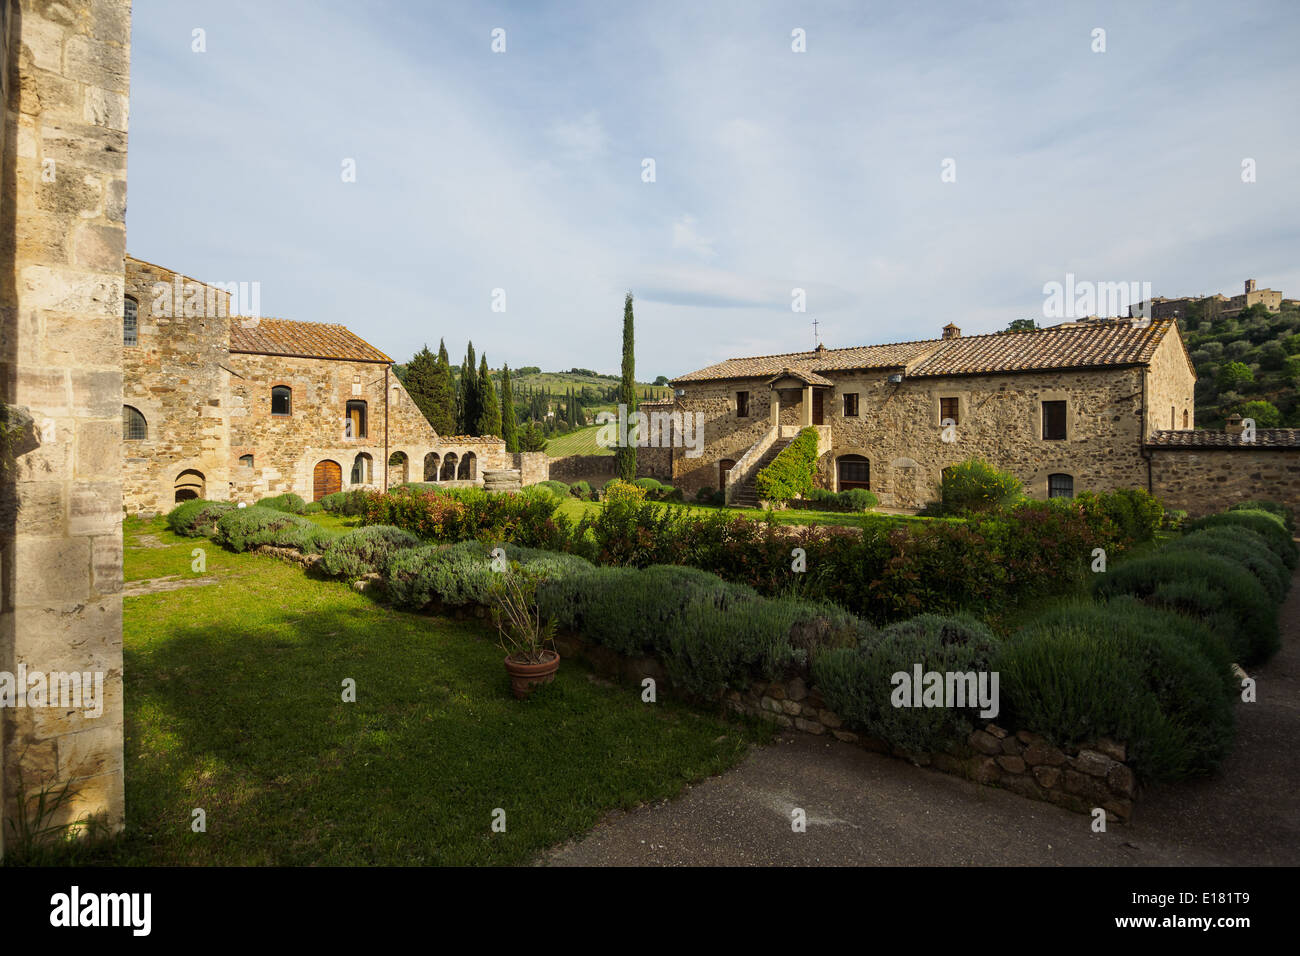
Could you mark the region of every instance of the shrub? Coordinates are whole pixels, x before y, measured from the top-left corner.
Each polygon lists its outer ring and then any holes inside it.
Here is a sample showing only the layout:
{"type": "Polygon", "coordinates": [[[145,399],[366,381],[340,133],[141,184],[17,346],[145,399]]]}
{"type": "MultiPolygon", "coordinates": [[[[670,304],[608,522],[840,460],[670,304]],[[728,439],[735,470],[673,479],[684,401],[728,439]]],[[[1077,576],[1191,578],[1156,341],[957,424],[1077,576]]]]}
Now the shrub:
{"type": "Polygon", "coordinates": [[[658,492],[658,500],[666,502],[680,503],[684,500],[682,492],[674,486],[663,484],[658,492]]]}
{"type": "Polygon", "coordinates": [[[563,482],[555,480],[546,480],[536,484],[535,487],[544,489],[556,496],[561,501],[567,499],[570,494],[570,487],[563,482]]]}
{"type": "Polygon", "coordinates": [[[303,511],[303,515],[322,513],[324,510],[322,504],[318,501],[312,501],[314,502],[307,503],[303,511]]]}
{"type": "Polygon", "coordinates": [[[1276,605],[1262,584],[1245,568],[1229,559],[1191,551],[1166,551],[1125,562],[1098,577],[1095,588],[1097,594],[1104,598],[1130,594],[1152,605],[1192,615],[1222,635],[1238,663],[1247,664],[1264,660],[1276,650],[1278,643],[1276,605]]]}
{"type": "Polygon", "coordinates": [[[486,541],[511,541],[528,547],[545,547],[560,551],[569,550],[577,539],[572,523],[565,516],[556,514],[560,501],[548,490],[530,487],[518,492],[490,493],[478,488],[449,489],[438,493],[412,489],[395,489],[387,494],[367,493],[362,523],[392,525],[430,541],[453,542],[474,539],[486,541]]]}
{"type": "Polygon", "coordinates": [[[583,480],[577,482],[570,486],[570,493],[581,500],[591,500],[593,495],[592,489],[590,485],[587,481],[583,480]]]}
{"type": "Polygon", "coordinates": [[[306,507],[306,502],[297,494],[289,492],[262,499],[257,502],[255,506],[301,515],[306,507]]]}
{"type": "Polygon", "coordinates": [[[1234,681],[1223,642],[1209,629],[1174,612],[1148,607],[1131,598],[1119,598],[1105,603],[1073,602],[1050,611],[1017,632],[1002,645],[993,662],[999,671],[1009,724],[1041,733],[1060,747],[1090,743],[1105,735],[1126,742],[1131,763],[1145,780],[1173,780],[1212,770],[1228,752],[1232,743],[1234,681]]]}
{"type": "Polygon", "coordinates": [[[1189,533],[1203,528],[1224,526],[1244,527],[1257,532],[1267,540],[1271,548],[1290,570],[1296,568],[1298,555],[1296,545],[1286,528],[1282,517],[1264,510],[1231,510],[1226,512],[1210,515],[1184,523],[1183,531],[1189,533]]]}
{"type": "Polygon", "coordinates": [[[612,506],[623,506],[640,503],[646,499],[646,490],[634,483],[622,481],[621,479],[613,479],[605,484],[602,493],[602,499],[607,509],[612,506]]]}
{"type": "MultiPolygon", "coordinates": [[[[907,707],[913,698],[904,695],[914,678],[916,664],[927,672],[987,675],[985,686],[993,692],[991,659],[998,641],[987,627],[973,617],[926,614],[891,625],[856,648],[827,651],[812,662],[812,675],[828,706],[851,724],[905,751],[917,753],[946,749],[964,739],[973,728],[998,715],[981,717],[977,700],[964,707],[907,707]]],[[[923,688],[910,688],[919,700],[923,688]]]]}
{"type": "Polygon", "coordinates": [[[1203,529],[1186,535],[1171,544],[1165,550],[1169,552],[1192,550],[1228,558],[1243,566],[1257,578],[1275,602],[1280,603],[1289,589],[1290,575],[1280,558],[1269,548],[1266,540],[1257,533],[1245,528],[1233,528],[1218,526],[1203,529]]]}
{"type": "Polygon", "coordinates": [[[410,533],[391,526],[373,525],[350,531],[331,541],[324,551],[321,563],[323,570],[332,576],[356,579],[365,574],[381,570],[395,551],[414,547],[420,544],[419,539],[410,533]]]}
{"type": "Polygon", "coordinates": [[[695,499],[697,503],[704,505],[712,504],[715,494],[715,489],[711,486],[703,486],[696,492],[695,499]]]}
{"type": "Polygon", "coordinates": [[[200,499],[192,499],[179,505],[167,514],[165,521],[168,529],[179,535],[191,537],[202,537],[211,535],[219,518],[237,506],[229,502],[219,502],[200,499]]]}
{"type": "Polygon", "coordinates": [[[400,606],[418,610],[436,601],[446,605],[487,604],[490,599],[494,573],[488,549],[479,541],[467,541],[452,546],[432,545],[393,551],[384,568],[386,590],[394,603],[400,606]]]}
{"type": "Polygon", "coordinates": [[[632,484],[648,492],[657,492],[661,487],[661,483],[657,480],[651,477],[642,477],[633,479],[632,484]]]}
{"type": "Polygon", "coordinates": [[[788,501],[812,490],[818,455],[819,432],[812,427],[804,429],[765,467],[759,471],[755,478],[755,489],[759,499],[778,502],[788,501]]]}
{"type": "Polygon", "coordinates": [[[942,513],[949,515],[990,511],[1009,508],[1023,498],[1023,484],[1010,473],[1001,471],[985,461],[974,458],[943,469],[940,488],[942,513]]]}
{"type": "Polygon", "coordinates": [[[1236,503],[1230,507],[1228,511],[1250,511],[1257,510],[1269,512],[1281,518],[1286,529],[1294,535],[1296,530],[1295,517],[1293,510],[1289,507],[1276,501],[1262,500],[1252,500],[1236,503]]]}
{"type": "Polygon", "coordinates": [[[1083,504],[1084,508],[1089,510],[1094,508],[1114,523],[1122,540],[1126,542],[1139,543],[1151,540],[1164,521],[1164,509],[1161,501],[1144,489],[1120,489],[1115,491],[1102,493],[1081,492],[1074,500],[1083,504]]]}
{"type": "Polygon", "coordinates": [[[835,492],[828,489],[814,488],[807,494],[801,506],[818,510],[844,512],[860,512],[869,510],[879,504],[877,496],[866,489],[851,489],[839,492],[835,492]]]}
{"type": "Polygon", "coordinates": [[[215,540],[236,552],[242,552],[264,545],[295,548],[305,553],[320,553],[335,535],[296,514],[261,506],[254,506],[249,508],[228,510],[217,522],[215,540]]]}
{"type": "Polygon", "coordinates": [[[361,515],[364,511],[366,498],[369,493],[366,489],[351,489],[330,494],[320,499],[320,503],[325,512],[343,516],[354,516],[361,515]]]}

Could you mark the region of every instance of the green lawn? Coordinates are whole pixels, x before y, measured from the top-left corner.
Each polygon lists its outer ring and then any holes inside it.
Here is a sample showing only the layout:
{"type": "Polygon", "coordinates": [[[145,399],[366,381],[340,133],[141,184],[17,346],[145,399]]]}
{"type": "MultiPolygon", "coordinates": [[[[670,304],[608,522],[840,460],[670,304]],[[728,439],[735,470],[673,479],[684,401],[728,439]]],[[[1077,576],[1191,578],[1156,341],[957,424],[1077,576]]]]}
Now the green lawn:
{"type": "Polygon", "coordinates": [[[549,438],[546,450],[549,457],[554,458],[576,455],[588,456],[593,455],[614,455],[615,448],[598,445],[596,439],[598,433],[603,426],[594,425],[589,427],[576,430],[567,434],[549,438]]]}
{"type": "Polygon", "coordinates": [[[483,623],[389,611],[338,582],[311,578],[296,564],[254,554],[235,555],[203,540],[177,538],[157,523],[130,522],[126,530],[126,580],[191,576],[192,549],[203,547],[212,584],[126,598],[124,614],[127,836],[77,861],[169,865],[517,864],[591,827],[608,811],[675,795],[684,784],[730,768],[769,730],[709,716],[669,702],[642,704],[639,689],[596,682],[578,661],[565,661],[556,682],[522,703],[513,699],[492,631],[483,623]],[[206,811],[207,833],[190,830],[194,808],[206,811]],[[342,702],[343,680],[356,681],[356,703],[342,702]],[[496,808],[506,811],[506,833],[491,831],[496,808]]]}

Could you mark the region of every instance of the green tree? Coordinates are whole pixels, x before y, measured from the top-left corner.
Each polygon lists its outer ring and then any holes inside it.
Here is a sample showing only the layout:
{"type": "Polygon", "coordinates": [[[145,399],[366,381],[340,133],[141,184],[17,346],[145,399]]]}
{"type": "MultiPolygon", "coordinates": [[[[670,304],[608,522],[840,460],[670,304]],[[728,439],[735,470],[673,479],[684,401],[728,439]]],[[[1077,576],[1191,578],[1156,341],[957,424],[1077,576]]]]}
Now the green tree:
{"type": "Polygon", "coordinates": [[[435,384],[437,369],[437,359],[428,349],[426,344],[408,363],[402,380],[407,392],[427,420],[433,425],[436,405],[435,384]]]}
{"type": "Polygon", "coordinates": [[[438,435],[452,435],[456,427],[456,394],[452,371],[444,341],[440,339],[440,345],[433,374],[431,387],[432,397],[432,412],[425,412],[438,435]]]}
{"type": "Polygon", "coordinates": [[[1039,327],[1033,318],[1013,319],[1008,326],[1008,331],[1017,332],[1036,331],[1039,327]]]}
{"type": "MultiPolygon", "coordinates": [[[[630,420],[636,408],[633,297],[629,290],[625,298],[622,339],[622,374],[618,397],[619,404],[626,407],[626,413],[630,420]]],[[[636,474],[636,447],[633,436],[629,433],[627,445],[615,449],[617,475],[625,481],[634,481],[636,474]]]]}
{"type": "Polygon", "coordinates": [[[530,420],[522,431],[519,438],[519,450],[523,452],[538,452],[546,450],[547,444],[535,421],[530,420]]]}
{"type": "Polygon", "coordinates": [[[477,434],[501,437],[502,425],[501,410],[494,385],[491,379],[485,352],[483,354],[478,375],[479,413],[477,434]]]}
{"type": "Polygon", "coordinates": [[[1244,363],[1232,361],[1221,364],[1216,375],[1216,384],[1220,392],[1235,391],[1241,386],[1250,384],[1254,382],[1254,376],[1252,370],[1244,363]]]}
{"type": "Polygon", "coordinates": [[[1235,411],[1243,418],[1250,418],[1254,420],[1257,428],[1276,428],[1281,422],[1281,413],[1272,403],[1263,400],[1247,401],[1239,406],[1235,411]]]}
{"type": "Polygon", "coordinates": [[[666,376],[660,375],[655,379],[653,384],[661,387],[669,385],[669,380],[666,376]]]}
{"type": "Polygon", "coordinates": [[[505,442],[507,451],[512,453],[519,452],[519,438],[509,365],[503,363],[501,391],[501,436],[505,442]]]}
{"type": "Polygon", "coordinates": [[[460,434],[473,435],[478,424],[480,409],[478,390],[478,380],[474,348],[471,340],[468,344],[466,356],[462,363],[460,374],[457,427],[460,434]]]}

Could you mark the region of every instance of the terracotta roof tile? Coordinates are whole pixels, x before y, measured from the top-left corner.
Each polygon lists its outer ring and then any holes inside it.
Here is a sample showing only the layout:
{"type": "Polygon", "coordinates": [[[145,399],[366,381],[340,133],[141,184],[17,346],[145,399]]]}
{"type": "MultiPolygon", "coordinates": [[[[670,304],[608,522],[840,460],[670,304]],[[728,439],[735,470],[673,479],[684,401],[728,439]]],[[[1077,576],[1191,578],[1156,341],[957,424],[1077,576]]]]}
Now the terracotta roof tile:
{"type": "Polygon", "coordinates": [[[278,355],[356,361],[391,363],[392,359],[357,336],[343,325],[297,321],[274,318],[247,318],[235,317],[231,319],[230,352],[278,355]]]}
{"type": "Polygon", "coordinates": [[[1256,429],[1254,442],[1244,442],[1240,433],[1231,433],[1220,430],[1199,429],[1193,430],[1159,430],[1146,442],[1149,446],[1171,448],[1258,448],[1262,447],[1285,448],[1300,448],[1300,429],[1279,428],[1275,429],[1256,429]]]}
{"type": "Polygon", "coordinates": [[[673,383],[779,376],[786,368],[810,374],[867,369],[903,368],[908,377],[988,374],[1081,367],[1140,365],[1149,363],[1165,334],[1175,324],[1170,320],[1154,320],[1142,327],[1127,319],[1113,320],[1056,326],[1031,332],[1008,332],[838,349],[831,349],[748,358],[734,358],[676,378],[673,383]]]}

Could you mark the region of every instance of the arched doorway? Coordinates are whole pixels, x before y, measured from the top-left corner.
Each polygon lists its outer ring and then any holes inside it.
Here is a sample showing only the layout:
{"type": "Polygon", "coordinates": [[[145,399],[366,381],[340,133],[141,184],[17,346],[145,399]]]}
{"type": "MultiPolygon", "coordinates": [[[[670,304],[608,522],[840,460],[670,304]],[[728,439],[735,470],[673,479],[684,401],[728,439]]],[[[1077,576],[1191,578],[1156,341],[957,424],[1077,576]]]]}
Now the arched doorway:
{"type": "Polygon", "coordinates": [[[476,470],[476,456],[471,452],[467,452],[461,460],[457,472],[457,476],[459,480],[473,480],[477,477],[476,470]]]}
{"type": "Polygon", "coordinates": [[[444,456],[440,474],[440,480],[445,481],[455,480],[456,476],[457,460],[457,455],[454,453],[448,453],[444,456]]]}
{"type": "Polygon", "coordinates": [[[174,483],[174,501],[178,503],[195,499],[203,498],[205,493],[205,476],[200,472],[192,469],[183,471],[178,475],[174,483]]]}
{"type": "Polygon", "coordinates": [[[322,460],[316,464],[313,474],[313,500],[318,501],[326,495],[335,493],[341,490],[341,467],[338,462],[330,460],[322,460]]]}
{"type": "Polygon", "coordinates": [[[426,482],[437,482],[439,479],[440,455],[435,452],[430,452],[424,457],[423,480],[426,482]]]}
{"type": "Polygon", "coordinates": [[[356,454],[350,477],[350,484],[355,485],[363,485],[371,482],[373,473],[372,459],[369,454],[364,452],[356,454]]]}
{"type": "Polygon", "coordinates": [[[836,460],[837,468],[837,491],[843,491],[853,489],[870,489],[870,477],[869,460],[864,456],[853,454],[839,456],[836,460]]]}
{"type": "Polygon", "coordinates": [[[404,484],[409,481],[408,472],[408,457],[403,451],[392,452],[388,463],[389,469],[389,485],[404,484]]]}
{"type": "Polygon", "coordinates": [[[734,467],[735,461],[731,459],[721,459],[718,465],[718,489],[722,490],[726,489],[728,472],[734,467]]]}

